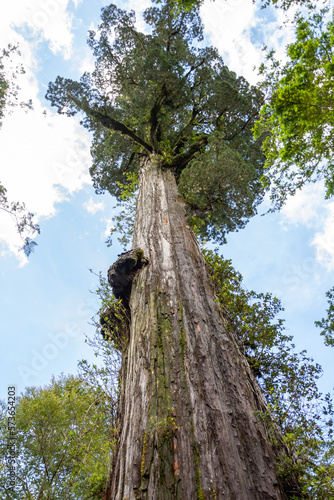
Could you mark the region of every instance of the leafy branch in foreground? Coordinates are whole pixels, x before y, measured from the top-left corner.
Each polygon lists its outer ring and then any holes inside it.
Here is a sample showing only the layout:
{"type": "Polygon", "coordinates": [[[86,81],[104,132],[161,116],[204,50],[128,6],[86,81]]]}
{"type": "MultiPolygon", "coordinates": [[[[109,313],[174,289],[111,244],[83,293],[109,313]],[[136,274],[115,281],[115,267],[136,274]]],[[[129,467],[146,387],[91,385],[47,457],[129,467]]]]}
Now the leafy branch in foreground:
{"type": "Polygon", "coordinates": [[[334,346],[334,286],[326,294],[328,300],[329,306],[327,310],[327,317],[315,322],[316,326],[322,329],[320,335],[324,336],[325,340],[324,339],[325,345],[334,346]]]}
{"type": "Polygon", "coordinates": [[[315,14],[306,19],[298,13],[296,17],[296,41],[287,46],[287,62],[283,65],[274,59],[274,51],[269,52],[267,57],[268,65],[262,65],[260,72],[265,78],[262,88],[267,95],[266,103],[261,110],[261,117],[254,126],[255,138],[266,132],[267,136],[263,146],[266,157],[265,167],[269,171],[261,178],[265,186],[271,185],[271,198],[275,208],[281,208],[289,195],[293,194],[307,183],[324,179],[327,198],[334,194],[334,165],[333,160],[334,128],[334,102],[333,97],[334,75],[334,24],[333,19],[325,25],[325,18],[329,9],[325,9],[315,14]]]}
{"type": "Polygon", "coordinates": [[[136,200],[138,192],[138,174],[134,172],[126,172],[124,175],[126,180],[126,184],[120,181],[116,182],[120,190],[119,200],[114,208],[120,209],[120,211],[114,216],[112,220],[114,224],[106,241],[107,247],[112,246],[112,238],[115,233],[119,235],[117,238],[119,242],[123,247],[124,251],[125,251],[131,242],[133,233],[134,220],[135,214],[136,200]]]}
{"type": "Polygon", "coordinates": [[[288,457],[278,457],[278,469],[281,476],[288,476],[291,472],[298,475],[304,497],[308,498],[325,500],[334,496],[334,463],[333,406],[330,396],[321,394],[317,387],[317,381],[322,372],[320,365],[314,364],[312,358],[308,357],[305,350],[297,354],[291,336],[285,334],[282,319],[276,319],[277,315],[283,310],[280,301],[268,293],[262,294],[246,290],[242,283],[242,276],[232,266],[230,260],[225,260],[211,251],[206,251],[205,256],[216,295],[227,319],[227,328],[235,334],[240,348],[257,378],[267,403],[273,428],[272,439],[279,449],[282,441],[289,451],[288,457]]]}

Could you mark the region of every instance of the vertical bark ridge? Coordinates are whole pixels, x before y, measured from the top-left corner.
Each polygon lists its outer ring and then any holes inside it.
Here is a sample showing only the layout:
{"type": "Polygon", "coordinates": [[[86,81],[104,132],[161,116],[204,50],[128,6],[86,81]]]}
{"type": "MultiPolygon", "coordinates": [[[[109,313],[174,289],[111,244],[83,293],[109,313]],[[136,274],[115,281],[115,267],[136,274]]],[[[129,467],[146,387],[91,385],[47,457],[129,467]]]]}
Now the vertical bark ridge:
{"type": "Polygon", "coordinates": [[[150,263],[138,273],[133,283],[130,302],[131,314],[130,338],[121,390],[120,432],[112,486],[112,498],[117,500],[144,499],[166,500],[171,499],[198,500],[210,499],[257,500],[284,499],[274,468],[275,460],[264,425],[257,420],[255,412],[266,408],[259,389],[233,338],[226,330],[208,280],[206,265],[196,238],[186,222],[183,202],[178,196],[175,180],[171,170],[162,170],[155,159],[146,159],[142,165],[135,223],[133,248],[142,248],[150,263]]]}

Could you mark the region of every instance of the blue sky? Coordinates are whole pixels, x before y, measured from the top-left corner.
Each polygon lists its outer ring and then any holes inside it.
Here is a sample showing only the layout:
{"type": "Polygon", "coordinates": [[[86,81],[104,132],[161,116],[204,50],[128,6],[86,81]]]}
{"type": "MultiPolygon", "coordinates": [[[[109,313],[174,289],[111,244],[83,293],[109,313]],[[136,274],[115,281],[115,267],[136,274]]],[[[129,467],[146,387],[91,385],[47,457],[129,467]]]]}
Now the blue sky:
{"type": "MultiPolygon", "coordinates": [[[[104,244],[116,203],[109,195],[95,196],[88,173],[90,162],[89,147],[90,137],[79,125],[77,120],[56,115],[44,98],[48,82],[58,75],[77,78],[93,64],[90,53],[85,43],[87,30],[97,25],[101,8],[110,2],[81,0],[18,0],[8,5],[0,20],[0,47],[19,41],[26,73],[20,77],[21,99],[33,98],[34,110],[26,114],[19,108],[5,118],[0,134],[1,161],[0,180],[7,188],[10,199],[24,201],[29,209],[35,213],[41,226],[41,235],[37,237],[38,247],[28,261],[18,249],[21,243],[9,218],[0,212],[0,304],[1,320],[0,343],[0,398],[5,397],[7,385],[15,383],[21,392],[26,385],[41,385],[47,383],[53,374],[75,373],[78,360],[84,358],[95,360],[93,353],[84,343],[84,334],[93,335],[95,329],[88,323],[98,308],[97,297],[90,292],[96,289],[97,279],[89,270],[106,272],[122,250],[118,245],[108,248],[104,244]]],[[[294,336],[298,350],[306,349],[325,369],[319,385],[323,391],[331,391],[333,383],[332,350],[325,347],[314,322],[325,314],[326,303],[325,292],[334,285],[334,201],[324,201],[323,186],[319,184],[307,188],[289,201],[282,212],[253,218],[246,228],[230,236],[222,252],[244,276],[245,287],[259,292],[272,291],[283,301],[287,330],[294,336]]],[[[273,10],[261,10],[249,0],[217,0],[203,4],[202,13],[207,40],[218,47],[229,67],[254,83],[258,77],[253,67],[262,61],[262,43],[275,47],[281,57],[293,34],[291,28],[279,29],[284,15],[273,10]]],[[[121,7],[131,6],[141,10],[150,4],[145,1],[116,3],[121,7]]],[[[268,205],[260,209],[265,212],[268,205]]]]}

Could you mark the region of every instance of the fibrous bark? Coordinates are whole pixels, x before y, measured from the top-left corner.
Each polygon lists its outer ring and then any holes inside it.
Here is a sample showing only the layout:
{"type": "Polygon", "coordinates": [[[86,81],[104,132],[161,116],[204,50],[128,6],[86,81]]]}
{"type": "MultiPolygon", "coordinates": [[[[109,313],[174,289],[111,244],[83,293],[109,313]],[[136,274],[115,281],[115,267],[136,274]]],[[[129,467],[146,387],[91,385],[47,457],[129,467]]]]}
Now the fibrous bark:
{"type": "Polygon", "coordinates": [[[117,450],[114,457],[110,498],[119,500],[148,499],[166,500],[171,499],[204,499],[265,500],[286,498],[275,472],[275,459],[264,423],[257,418],[256,412],[266,410],[263,398],[246,361],[241,354],[231,333],[227,332],[208,280],[206,265],[197,241],[185,218],[184,203],[178,195],[174,176],[171,170],[161,168],[158,161],[147,159],[142,163],[134,233],[133,248],[141,248],[150,263],[138,271],[133,280],[130,300],[131,318],[129,346],[124,354],[118,415],[119,431],[117,450]]]}

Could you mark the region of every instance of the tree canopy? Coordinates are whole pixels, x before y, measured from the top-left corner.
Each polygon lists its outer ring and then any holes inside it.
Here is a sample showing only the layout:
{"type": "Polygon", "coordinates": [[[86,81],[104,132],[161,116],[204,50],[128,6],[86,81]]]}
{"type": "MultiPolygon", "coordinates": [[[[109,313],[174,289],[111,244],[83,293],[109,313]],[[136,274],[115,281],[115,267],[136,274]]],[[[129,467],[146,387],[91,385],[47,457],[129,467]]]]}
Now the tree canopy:
{"type": "Polygon", "coordinates": [[[85,73],[79,82],[59,77],[51,83],[46,96],[61,114],[73,115],[79,111],[84,111],[83,124],[94,133],[92,148],[93,164],[90,170],[97,193],[106,190],[119,198],[122,192],[120,185],[126,183],[125,173],[138,171],[140,160],[144,155],[152,155],[166,168],[171,168],[182,185],[182,190],[200,236],[224,241],[225,233],[243,226],[256,211],[256,207],[263,197],[264,190],[260,182],[264,158],[261,148],[263,137],[253,140],[252,130],[263,102],[262,92],[248,84],[244,78],[238,77],[225,66],[216,49],[203,46],[202,26],[197,8],[173,16],[173,4],[169,0],[145,10],[144,18],[148,26],[149,34],[139,32],[135,26],[135,14],[110,5],[102,10],[102,20],[97,33],[90,31],[88,41],[96,59],[95,69],[91,74],[85,73]],[[200,161],[201,167],[196,167],[196,162],[200,161]],[[221,183],[215,181],[222,175],[221,183]]]}
{"type": "Polygon", "coordinates": [[[319,13],[314,13],[308,19],[298,14],[296,20],[296,41],[287,46],[287,62],[283,65],[276,61],[273,52],[269,52],[268,57],[269,64],[260,68],[265,77],[263,88],[267,94],[267,100],[261,111],[261,118],[255,126],[255,136],[267,131],[268,135],[264,143],[264,150],[266,154],[266,166],[269,170],[263,179],[264,183],[272,184],[271,197],[275,207],[280,209],[289,194],[293,194],[308,182],[314,182],[324,178],[327,198],[334,194],[333,133],[333,113],[334,105],[333,96],[334,74],[334,24],[332,20],[325,24],[324,19],[327,10],[325,9],[319,13]]]}
{"type": "MultiPolygon", "coordinates": [[[[301,6],[305,6],[311,10],[314,8],[314,2],[311,0],[261,0],[258,2],[258,0],[252,0],[254,3],[261,3],[263,8],[273,5],[274,7],[284,9],[282,10],[286,11],[292,6],[296,5],[301,6]]],[[[185,11],[188,11],[203,4],[205,0],[173,0],[174,6],[175,4],[176,10],[181,9],[185,11]]],[[[224,0],[222,1],[228,2],[228,0],[224,0]]]]}

